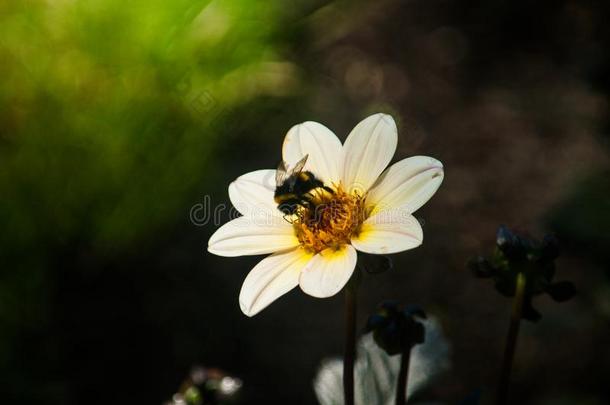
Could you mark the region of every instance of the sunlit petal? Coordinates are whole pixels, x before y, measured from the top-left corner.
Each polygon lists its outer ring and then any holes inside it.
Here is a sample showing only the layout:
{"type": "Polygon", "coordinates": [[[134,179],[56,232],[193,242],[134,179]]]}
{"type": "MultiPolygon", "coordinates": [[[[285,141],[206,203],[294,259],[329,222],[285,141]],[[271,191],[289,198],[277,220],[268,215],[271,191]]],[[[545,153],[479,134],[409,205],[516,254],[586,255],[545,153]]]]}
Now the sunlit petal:
{"type": "Polygon", "coordinates": [[[218,229],[211,237],[208,244],[208,252],[222,256],[233,257],[233,256],[267,254],[297,246],[299,243],[294,233],[292,226],[281,217],[273,216],[263,218],[245,217],[240,217],[229,222],[218,229]]]}
{"type": "Polygon", "coordinates": [[[386,114],[379,113],[368,117],[359,123],[348,136],[344,146],[344,169],[343,178],[345,187],[351,192],[357,191],[363,194],[371,187],[392,159],[397,145],[397,127],[392,117],[386,114]]]}
{"type": "Polygon", "coordinates": [[[327,249],[315,255],[309,262],[302,271],[299,284],[302,290],[306,293],[314,297],[323,298],[333,296],[343,288],[350,278],[354,270],[357,259],[357,254],[354,248],[349,245],[345,245],[338,250],[332,249],[327,249]]]}
{"type": "Polygon", "coordinates": [[[423,156],[415,156],[400,161],[394,164],[383,173],[377,182],[369,192],[367,196],[367,205],[375,207],[374,212],[400,207],[412,214],[430,199],[438,189],[444,178],[443,164],[434,158],[423,156]]]}
{"type": "Polygon", "coordinates": [[[289,130],[284,140],[283,147],[283,158],[291,167],[306,155],[308,155],[307,162],[304,169],[312,172],[329,186],[332,182],[336,183],[340,180],[342,163],[342,146],[340,141],[332,131],[320,123],[309,121],[294,126],[289,130]]]}
{"type": "Polygon", "coordinates": [[[239,298],[241,310],[248,316],[253,316],[265,308],[274,301],[298,285],[300,272],[313,255],[300,248],[296,248],[288,251],[276,253],[264,259],[255,266],[247,276],[242,286],[239,298]]]}
{"type": "Polygon", "coordinates": [[[397,209],[395,210],[381,212],[370,217],[363,223],[360,233],[356,236],[352,238],[352,245],[358,250],[366,253],[379,254],[390,254],[412,249],[422,244],[423,240],[423,232],[421,226],[415,217],[409,214],[406,210],[397,209]]]}
{"type": "Polygon", "coordinates": [[[277,205],[274,200],[274,193],[276,185],[275,180],[275,170],[268,170],[264,169],[255,171],[242,175],[230,184],[229,189],[229,196],[232,204],[242,215],[249,216],[256,216],[272,214],[282,216],[281,212],[277,209],[277,205]]]}

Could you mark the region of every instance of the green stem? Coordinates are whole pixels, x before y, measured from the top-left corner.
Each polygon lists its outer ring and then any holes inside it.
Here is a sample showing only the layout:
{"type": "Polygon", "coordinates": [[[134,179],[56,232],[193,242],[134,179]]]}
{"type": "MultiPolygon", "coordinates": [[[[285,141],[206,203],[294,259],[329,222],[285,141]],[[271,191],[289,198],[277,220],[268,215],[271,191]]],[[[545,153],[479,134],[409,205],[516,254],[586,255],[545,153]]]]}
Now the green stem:
{"type": "Polygon", "coordinates": [[[343,381],[345,405],[354,405],[354,367],[356,351],[356,283],[352,279],[345,288],[345,348],[343,374],[343,381]]]}
{"type": "Polygon", "coordinates": [[[512,366],[519,330],[525,292],[526,282],[526,276],[522,273],[518,273],[517,278],[515,295],[513,303],[511,316],[500,377],[499,385],[497,395],[497,405],[506,405],[508,402],[508,396],[510,377],[512,366]]]}
{"type": "Polygon", "coordinates": [[[408,376],[410,360],[411,347],[407,347],[401,355],[401,364],[397,384],[395,403],[397,405],[406,405],[406,397],[408,382],[408,376]]]}

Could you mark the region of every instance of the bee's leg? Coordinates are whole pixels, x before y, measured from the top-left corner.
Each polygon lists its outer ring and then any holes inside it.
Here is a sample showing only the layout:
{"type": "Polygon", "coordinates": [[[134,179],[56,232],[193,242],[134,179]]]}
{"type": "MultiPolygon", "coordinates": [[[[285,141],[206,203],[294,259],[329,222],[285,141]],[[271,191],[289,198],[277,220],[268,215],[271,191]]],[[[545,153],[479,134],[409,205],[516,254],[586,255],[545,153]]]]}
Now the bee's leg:
{"type": "Polygon", "coordinates": [[[305,194],[310,198],[301,198],[299,205],[300,205],[307,210],[307,218],[312,224],[316,223],[322,219],[324,208],[324,204],[318,201],[316,201],[312,193],[305,194]]]}
{"type": "Polygon", "coordinates": [[[320,221],[322,217],[322,214],[323,206],[315,203],[316,202],[310,201],[305,201],[306,207],[308,210],[310,214],[309,213],[309,218],[312,223],[316,223],[320,221]]]}
{"type": "MultiPolygon", "coordinates": [[[[299,204],[305,208],[307,209],[311,209],[313,205],[311,201],[309,199],[305,198],[304,198],[300,200],[299,204]]],[[[313,197],[309,194],[306,194],[310,196],[310,198],[313,197]]]]}

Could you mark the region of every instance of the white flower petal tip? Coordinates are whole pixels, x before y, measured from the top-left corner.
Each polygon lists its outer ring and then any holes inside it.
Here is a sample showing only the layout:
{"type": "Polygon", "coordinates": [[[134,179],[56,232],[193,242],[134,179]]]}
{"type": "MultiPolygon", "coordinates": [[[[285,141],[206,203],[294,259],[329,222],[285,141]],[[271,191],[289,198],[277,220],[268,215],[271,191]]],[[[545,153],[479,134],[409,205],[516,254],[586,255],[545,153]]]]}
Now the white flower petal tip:
{"type": "Polygon", "coordinates": [[[441,162],[433,158],[425,156],[414,156],[400,161],[394,164],[383,173],[367,195],[367,204],[374,207],[373,213],[400,208],[410,213],[414,212],[427,202],[436,192],[444,179],[444,168],[441,162]]]}
{"type": "Polygon", "coordinates": [[[344,166],[343,181],[350,192],[366,193],[390,162],[396,150],[398,137],[396,124],[390,115],[378,113],[370,116],[361,121],[350,133],[344,144],[344,166]]]}
{"type": "Polygon", "coordinates": [[[299,284],[299,278],[301,271],[309,261],[313,255],[306,252],[302,248],[297,248],[284,252],[280,252],[272,255],[264,259],[255,266],[249,273],[244,281],[240,292],[239,299],[240,308],[245,315],[251,317],[257,314],[277,299],[291,290],[299,284]]]}
{"type": "Polygon", "coordinates": [[[239,217],[227,223],[218,229],[210,238],[208,244],[208,251],[219,256],[233,257],[245,255],[255,255],[272,253],[298,246],[299,242],[291,225],[280,217],[272,216],[274,217],[257,218],[253,217],[239,217]]]}
{"type": "Polygon", "coordinates": [[[395,210],[381,212],[370,217],[363,223],[360,233],[351,240],[353,246],[358,250],[362,252],[374,254],[392,254],[412,249],[420,246],[423,242],[423,231],[417,219],[404,210],[395,210]]]}
{"type": "Polygon", "coordinates": [[[274,194],[276,186],[275,179],[276,170],[264,169],[251,172],[243,175],[239,177],[229,185],[229,197],[231,202],[240,214],[247,216],[274,215],[281,215],[274,200],[274,194]]]}
{"type": "Polygon", "coordinates": [[[344,245],[339,250],[331,249],[327,249],[317,254],[310,260],[301,273],[299,283],[302,290],[307,294],[317,298],[324,298],[332,296],[338,293],[345,285],[348,282],[354,271],[357,259],[357,254],[355,249],[350,245],[344,245]]]}
{"type": "Polygon", "coordinates": [[[286,135],[282,148],[283,160],[292,166],[306,155],[309,155],[304,169],[312,172],[323,181],[329,184],[338,182],[341,177],[341,168],[343,161],[343,151],[341,142],[333,132],[325,126],[319,123],[311,121],[309,121],[293,126],[286,135]]]}

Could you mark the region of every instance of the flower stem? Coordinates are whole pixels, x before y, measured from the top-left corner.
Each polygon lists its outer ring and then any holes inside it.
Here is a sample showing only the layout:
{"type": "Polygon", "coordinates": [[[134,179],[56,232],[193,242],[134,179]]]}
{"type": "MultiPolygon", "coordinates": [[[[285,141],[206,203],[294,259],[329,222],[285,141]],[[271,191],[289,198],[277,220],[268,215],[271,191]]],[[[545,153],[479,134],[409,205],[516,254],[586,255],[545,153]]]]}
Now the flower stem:
{"type": "Polygon", "coordinates": [[[411,347],[407,347],[401,355],[401,364],[397,384],[395,403],[397,405],[406,405],[406,394],[408,382],[408,376],[410,360],[411,351],[411,347]]]}
{"type": "Polygon", "coordinates": [[[506,405],[508,402],[508,391],[512,366],[520,324],[526,285],[526,277],[521,271],[517,276],[515,296],[514,299],[505,349],[497,395],[497,405],[506,405]]]}
{"type": "Polygon", "coordinates": [[[354,405],[354,367],[356,351],[356,296],[357,284],[354,280],[350,280],[345,290],[345,348],[343,374],[343,381],[345,405],[354,405]]]}

